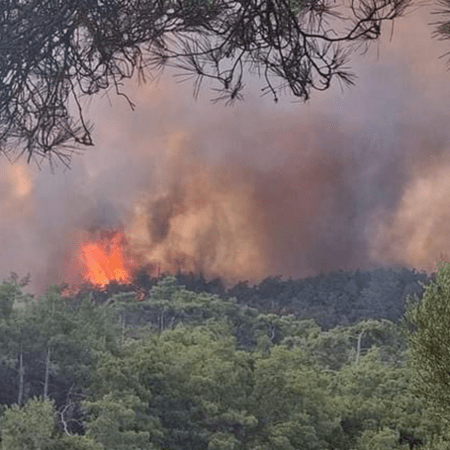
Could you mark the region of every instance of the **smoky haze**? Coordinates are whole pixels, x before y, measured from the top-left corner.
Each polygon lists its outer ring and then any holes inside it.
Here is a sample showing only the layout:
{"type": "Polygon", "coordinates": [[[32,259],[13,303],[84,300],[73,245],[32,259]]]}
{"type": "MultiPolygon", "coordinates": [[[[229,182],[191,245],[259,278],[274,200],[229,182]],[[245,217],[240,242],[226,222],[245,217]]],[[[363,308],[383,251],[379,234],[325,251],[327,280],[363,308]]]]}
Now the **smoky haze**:
{"type": "Polygon", "coordinates": [[[33,288],[40,291],[51,283],[76,280],[76,250],[82,239],[94,229],[122,227],[135,259],[152,271],[193,271],[234,281],[248,279],[254,282],[268,275],[302,277],[330,270],[399,265],[431,270],[443,254],[449,253],[450,169],[448,130],[450,77],[440,56],[446,49],[430,38],[429,11],[420,9],[397,23],[391,42],[387,39],[359,59],[355,54],[352,65],[359,78],[355,87],[342,92],[338,85],[328,93],[318,94],[307,104],[293,103],[288,96],[279,104],[259,95],[257,82],[249,79],[246,100],[231,107],[210,103],[207,84],[198,101],[192,99],[192,85],[175,83],[168,73],[157,83],[127,88],[138,107],[134,113],[119,98],[103,99],[86,106],[96,125],[96,147],[73,159],[71,171],[59,166],[53,175],[46,165],[40,170],[20,162],[13,166],[1,159],[0,206],[1,278],[13,271],[32,274],[33,288]]]}

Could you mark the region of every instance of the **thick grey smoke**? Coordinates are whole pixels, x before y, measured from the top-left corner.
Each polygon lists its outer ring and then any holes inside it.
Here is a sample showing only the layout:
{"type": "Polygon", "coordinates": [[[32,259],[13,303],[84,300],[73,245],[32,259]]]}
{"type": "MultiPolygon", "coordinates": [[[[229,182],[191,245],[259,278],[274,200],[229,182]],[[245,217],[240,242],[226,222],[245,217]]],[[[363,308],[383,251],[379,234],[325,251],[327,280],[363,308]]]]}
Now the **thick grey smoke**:
{"type": "Polygon", "coordinates": [[[448,123],[450,104],[450,77],[441,58],[446,48],[431,40],[428,10],[418,10],[396,24],[391,42],[387,39],[360,58],[354,57],[353,66],[359,77],[356,87],[342,91],[336,85],[330,92],[315,95],[309,104],[293,103],[289,97],[275,105],[269,97],[259,97],[257,81],[248,90],[245,102],[229,107],[210,103],[206,89],[195,102],[190,84],[176,84],[168,74],[157,84],[128,87],[138,107],[133,113],[120,98],[92,102],[89,113],[96,123],[96,147],[74,157],[71,170],[27,167],[0,160],[3,176],[0,186],[0,277],[6,277],[11,270],[23,274],[30,272],[35,290],[75,276],[73,256],[83,233],[98,227],[126,227],[134,249],[148,265],[160,258],[173,261],[188,257],[187,269],[198,269],[208,275],[256,279],[269,275],[304,276],[329,270],[365,268],[388,264],[400,264],[430,268],[450,246],[446,243],[449,203],[444,186],[450,187],[446,170],[449,164],[448,123]],[[177,222],[184,232],[174,229],[177,222]]]}

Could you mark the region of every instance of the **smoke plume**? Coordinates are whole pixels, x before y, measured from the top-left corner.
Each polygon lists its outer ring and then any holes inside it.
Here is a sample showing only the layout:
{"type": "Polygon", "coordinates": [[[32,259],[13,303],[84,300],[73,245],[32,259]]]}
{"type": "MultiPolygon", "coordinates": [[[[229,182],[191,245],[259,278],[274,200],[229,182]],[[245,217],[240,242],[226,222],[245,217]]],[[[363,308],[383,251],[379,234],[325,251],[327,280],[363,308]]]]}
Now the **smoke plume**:
{"type": "Polygon", "coordinates": [[[193,271],[209,277],[220,276],[231,282],[248,279],[254,282],[270,275],[300,277],[338,269],[370,268],[385,265],[402,265],[432,270],[442,254],[448,253],[450,166],[448,115],[450,77],[440,56],[446,50],[430,38],[428,11],[422,9],[398,22],[391,41],[387,40],[353,63],[358,76],[357,86],[343,92],[338,87],[312,98],[309,104],[292,103],[287,97],[280,105],[259,94],[257,81],[249,79],[246,101],[231,107],[209,103],[207,88],[196,102],[189,84],[176,84],[168,73],[156,84],[127,87],[138,108],[132,113],[120,98],[103,99],[86,105],[97,126],[94,134],[97,146],[73,158],[71,169],[28,166],[21,160],[14,165],[0,159],[3,177],[0,183],[0,277],[7,277],[11,270],[21,274],[31,273],[34,288],[39,291],[52,283],[77,280],[76,257],[78,247],[86,236],[98,229],[122,229],[134,261],[151,272],[193,271]]]}

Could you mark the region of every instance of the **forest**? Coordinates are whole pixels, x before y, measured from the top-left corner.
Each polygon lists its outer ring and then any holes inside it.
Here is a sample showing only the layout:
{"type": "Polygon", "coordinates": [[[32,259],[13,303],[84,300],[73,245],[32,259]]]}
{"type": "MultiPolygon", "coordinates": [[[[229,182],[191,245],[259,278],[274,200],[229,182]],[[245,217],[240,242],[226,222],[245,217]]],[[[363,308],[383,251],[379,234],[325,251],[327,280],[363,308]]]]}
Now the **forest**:
{"type": "MultiPolygon", "coordinates": [[[[140,275],[133,286],[113,284],[102,290],[87,287],[70,296],[62,287],[54,286],[38,298],[26,292],[26,282],[14,274],[0,285],[0,448],[4,450],[259,450],[336,450],[445,449],[449,430],[443,406],[418,389],[418,362],[424,367],[418,342],[430,313],[425,308],[438,303],[429,301],[435,294],[450,301],[446,288],[450,291],[449,271],[431,275],[406,269],[380,269],[368,271],[336,272],[299,280],[269,278],[254,286],[244,282],[228,288],[222,282],[191,275],[165,276],[157,280],[140,275]]],[[[433,324],[450,313],[445,301],[433,324]]]]}

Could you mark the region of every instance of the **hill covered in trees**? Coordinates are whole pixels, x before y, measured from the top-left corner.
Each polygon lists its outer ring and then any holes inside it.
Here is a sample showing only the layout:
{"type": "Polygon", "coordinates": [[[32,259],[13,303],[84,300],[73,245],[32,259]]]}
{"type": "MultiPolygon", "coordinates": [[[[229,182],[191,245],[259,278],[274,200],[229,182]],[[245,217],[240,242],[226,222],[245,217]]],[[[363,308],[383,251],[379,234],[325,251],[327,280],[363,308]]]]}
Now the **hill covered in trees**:
{"type": "Polygon", "coordinates": [[[422,284],[429,281],[425,275],[410,270],[387,270],[347,273],[342,272],[301,280],[268,279],[253,287],[245,282],[226,290],[219,281],[210,282],[194,277],[167,277],[160,280],[140,279],[144,294],[137,303],[135,292],[115,286],[102,293],[91,291],[67,298],[55,286],[38,300],[25,293],[19,280],[13,278],[0,284],[0,424],[1,448],[11,450],[45,449],[266,450],[280,449],[343,450],[431,448],[432,440],[445,432],[445,425],[423,398],[416,397],[410,388],[413,374],[407,362],[408,344],[401,321],[407,294],[422,293],[422,284]]]}
{"type": "MultiPolygon", "coordinates": [[[[258,284],[252,285],[248,282],[241,282],[227,289],[221,279],[207,281],[202,276],[181,274],[176,276],[177,284],[184,286],[188,289],[198,293],[205,292],[225,298],[235,298],[239,304],[254,308],[260,312],[286,315],[291,314],[299,318],[313,318],[321,327],[326,329],[341,325],[349,324],[364,318],[387,319],[397,323],[404,314],[406,297],[411,296],[422,296],[423,286],[429,283],[434,277],[421,272],[404,268],[381,268],[374,270],[348,272],[342,271],[326,273],[313,277],[295,280],[291,279],[283,280],[280,276],[267,278],[258,284]]],[[[158,281],[142,274],[135,279],[139,286],[149,289],[158,281]]]]}

